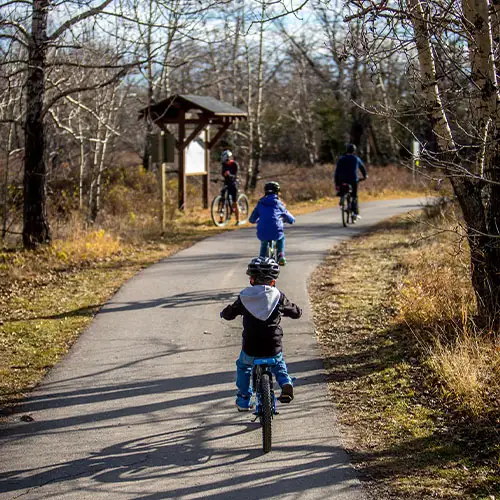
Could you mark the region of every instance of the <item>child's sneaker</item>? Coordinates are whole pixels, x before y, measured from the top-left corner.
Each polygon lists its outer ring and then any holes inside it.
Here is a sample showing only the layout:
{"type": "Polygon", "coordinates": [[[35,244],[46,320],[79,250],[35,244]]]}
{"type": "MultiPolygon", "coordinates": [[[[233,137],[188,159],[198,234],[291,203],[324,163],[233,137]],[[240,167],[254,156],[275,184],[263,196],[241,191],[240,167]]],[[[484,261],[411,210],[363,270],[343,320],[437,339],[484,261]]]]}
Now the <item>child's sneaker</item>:
{"type": "Polygon", "coordinates": [[[281,266],[285,266],[287,262],[283,254],[280,254],[278,257],[278,264],[281,266]]]}
{"type": "Polygon", "coordinates": [[[250,398],[246,398],[242,396],[238,395],[236,399],[236,406],[239,412],[247,412],[251,410],[252,408],[250,398]]]}
{"type": "Polygon", "coordinates": [[[236,405],[238,412],[249,412],[251,410],[250,406],[241,406],[237,404],[236,405]]]}
{"type": "Polygon", "coordinates": [[[283,385],[281,394],[279,398],[277,399],[282,403],[289,403],[294,399],[293,390],[292,384],[288,384],[288,383],[283,385]]]}

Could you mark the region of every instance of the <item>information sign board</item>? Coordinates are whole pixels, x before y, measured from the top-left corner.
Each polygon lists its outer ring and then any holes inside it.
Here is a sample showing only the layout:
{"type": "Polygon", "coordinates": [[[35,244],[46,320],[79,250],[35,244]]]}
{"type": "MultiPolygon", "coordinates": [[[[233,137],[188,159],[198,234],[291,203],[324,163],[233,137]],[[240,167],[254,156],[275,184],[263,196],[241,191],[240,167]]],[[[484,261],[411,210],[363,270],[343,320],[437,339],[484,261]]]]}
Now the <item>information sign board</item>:
{"type": "Polygon", "coordinates": [[[198,175],[205,174],[207,171],[205,160],[206,162],[204,141],[203,138],[204,132],[192,141],[188,146],[185,151],[185,175],[198,175]]]}

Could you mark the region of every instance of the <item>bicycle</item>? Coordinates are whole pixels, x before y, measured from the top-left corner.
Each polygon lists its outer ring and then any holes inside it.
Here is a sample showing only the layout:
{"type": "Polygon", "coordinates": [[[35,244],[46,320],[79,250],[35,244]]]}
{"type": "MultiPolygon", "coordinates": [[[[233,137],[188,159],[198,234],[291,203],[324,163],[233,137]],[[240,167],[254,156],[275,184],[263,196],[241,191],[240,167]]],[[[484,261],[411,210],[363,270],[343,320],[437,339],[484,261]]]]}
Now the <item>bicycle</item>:
{"type": "Polygon", "coordinates": [[[252,379],[252,386],[254,391],[255,401],[255,409],[253,414],[259,419],[262,429],[262,442],[264,454],[270,452],[272,445],[272,422],[274,415],[278,414],[276,407],[276,398],[273,387],[273,378],[270,366],[277,364],[276,358],[258,358],[253,360],[252,379]]]}
{"type": "Polygon", "coordinates": [[[354,201],[352,197],[352,186],[346,183],[340,184],[340,196],[341,196],[339,204],[341,208],[342,222],[344,227],[346,227],[348,223],[355,223],[356,219],[356,216],[353,210],[353,203],[354,201]]]}
{"type": "Polygon", "coordinates": [[[268,243],[266,254],[266,257],[271,258],[277,262],[278,262],[277,242],[274,240],[266,242],[268,243]]]}
{"type": "MultiPolygon", "coordinates": [[[[219,195],[215,196],[211,204],[211,217],[214,224],[219,227],[224,226],[227,224],[234,212],[232,198],[229,194],[228,186],[224,184],[219,195]]],[[[239,220],[240,224],[247,222],[249,215],[249,201],[247,196],[243,193],[238,193],[237,202],[239,210],[239,220]]],[[[212,182],[219,182],[218,179],[213,179],[212,182]]]]}

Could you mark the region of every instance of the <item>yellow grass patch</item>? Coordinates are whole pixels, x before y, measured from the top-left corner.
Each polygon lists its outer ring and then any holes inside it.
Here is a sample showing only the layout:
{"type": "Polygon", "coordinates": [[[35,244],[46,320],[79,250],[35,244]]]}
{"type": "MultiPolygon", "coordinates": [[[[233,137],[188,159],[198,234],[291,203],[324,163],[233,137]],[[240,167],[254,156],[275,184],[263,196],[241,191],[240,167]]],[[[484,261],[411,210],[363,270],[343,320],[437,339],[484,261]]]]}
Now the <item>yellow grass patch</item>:
{"type": "Polygon", "coordinates": [[[108,233],[103,229],[87,231],[80,230],[73,234],[68,238],[63,240],[59,239],[53,242],[53,249],[57,257],[69,262],[75,262],[88,261],[105,258],[115,254],[121,249],[119,238],[108,233]]]}
{"type": "Polygon", "coordinates": [[[430,346],[428,361],[429,365],[443,382],[445,394],[455,398],[468,411],[477,416],[491,410],[493,401],[500,395],[500,340],[493,337],[486,337],[465,326],[462,332],[457,332],[456,338],[452,342],[444,343],[439,337],[435,339],[435,344],[430,346]]]}

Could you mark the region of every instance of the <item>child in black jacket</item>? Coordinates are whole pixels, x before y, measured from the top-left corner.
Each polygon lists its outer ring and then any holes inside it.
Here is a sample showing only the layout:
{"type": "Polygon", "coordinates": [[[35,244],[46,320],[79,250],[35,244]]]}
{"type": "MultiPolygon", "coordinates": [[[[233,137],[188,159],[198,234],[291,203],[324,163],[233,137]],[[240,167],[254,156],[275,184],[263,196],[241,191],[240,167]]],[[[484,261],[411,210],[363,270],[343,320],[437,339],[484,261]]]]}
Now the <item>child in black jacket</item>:
{"type": "Polygon", "coordinates": [[[248,411],[250,407],[250,400],[252,393],[250,386],[251,373],[254,359],[272,357],[276,359],[277,364],[270,366],[282,391],[279,401],[286,403],[293,401],[293,386],[282,353],[282,342],[283,332],[280,325],[281,317],[299,318],[302,314],[302,310],[288,300],[284,293],[279,291],[275,286],[276,280],[279,275],[280,267],[274,260],[266,257],[259,257],[252,260],[248,266],[247,273],[250,277],[250,286],[241,291],[237,299],[233,304],[229,305],[220,313],[221,317],[227,320],[233,320],[239,315],[243,315],[243,334],[242,349],[236,362],[237,370],[237,377],[236,384],[238,389],[236,404],[239,411],[248,411]]]}

